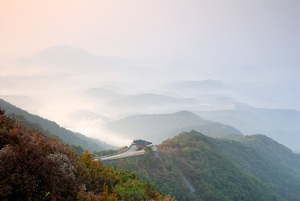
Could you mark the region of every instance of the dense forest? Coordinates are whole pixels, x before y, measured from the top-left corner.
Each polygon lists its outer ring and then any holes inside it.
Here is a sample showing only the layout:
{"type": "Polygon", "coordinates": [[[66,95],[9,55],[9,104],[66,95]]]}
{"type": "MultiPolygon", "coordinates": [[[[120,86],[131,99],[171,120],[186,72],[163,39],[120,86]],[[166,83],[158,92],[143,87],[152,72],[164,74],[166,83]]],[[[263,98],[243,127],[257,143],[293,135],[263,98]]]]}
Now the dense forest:
{"type": "Polygon", "coordinates": [[[169,201],[173,199],[158,192],[153,184],[140,180],[132,172],[115,170],[110,167],[105,167],[101,163],[93,161],[92,157],[86,150],[82,156],[78,156],[70,147],[61,143],[56,139],[47,137],[41,133],[22,126],[9,117],[5,115],[1,108],[0,115],[0,200],[80,200],[84,201],[133,200],[160,200],[169,201]]]}
{"type": "Polygon", "coordinates": [[[134,171],[139,177],[155,183],[162,191],[171,195],[180,200],[251,200],[255,201],[276,200],[278,201],[283,200],[295,201],[300,200],[300,155],[294,153],[286,147],[263,135],[255,135],[242,137],[236,140],[220,139],[212,138],[195,131],[185,132],[171,139],[165,141],[161,144],[157,146],[158,150],[157,153],[148,150],[148,154],[143,157],[136,159],[129,158],[121,160],[114,164],[117,169],[134,171]]]}

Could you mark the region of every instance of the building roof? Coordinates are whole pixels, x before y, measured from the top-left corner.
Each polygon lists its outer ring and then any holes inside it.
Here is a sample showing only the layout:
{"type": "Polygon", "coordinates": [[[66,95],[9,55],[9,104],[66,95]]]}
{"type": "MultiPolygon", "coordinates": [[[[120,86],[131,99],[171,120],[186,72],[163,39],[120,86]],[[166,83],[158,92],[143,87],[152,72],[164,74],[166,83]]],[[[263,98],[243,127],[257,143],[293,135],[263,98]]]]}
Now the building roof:
{"type": "Polygon", "coordinates": [[[138,139],[140,140],[134,140],[133,143],[134,144],[145,147],[152,144],[152,142],[149,142],[144,140],[138,139]]]}

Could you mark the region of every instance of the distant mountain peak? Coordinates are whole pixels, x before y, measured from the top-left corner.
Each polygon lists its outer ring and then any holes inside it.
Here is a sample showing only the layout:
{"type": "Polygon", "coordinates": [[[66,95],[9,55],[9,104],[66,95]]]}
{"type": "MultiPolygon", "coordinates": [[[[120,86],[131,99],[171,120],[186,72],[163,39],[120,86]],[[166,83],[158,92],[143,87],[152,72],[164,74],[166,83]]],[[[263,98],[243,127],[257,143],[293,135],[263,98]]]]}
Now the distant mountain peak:
{"type": "Polygon", "coordinates": [[[177,112],[172,115],[175,115],[182,116],[182,117],[194,119],[202,119],[202,118],[190,111],[186,110],[182,110],[182,111],[177,112]]]}
{"type": "Polygon", "coordinates": [[[110,122],[106,124],[106,128],[114,132],[124,136],[128,136],[131,138],[145,138],[150,140],[155,143],[159,143],[181,132],[185,131],[196,130],[205,134],[214,137],[223,138],[228,138],[232,139],[238,137],[242,135],[242,133],[236,129],[230,126],[219,123],[206,120],[187,110],[183,110],[175,113],[167,114],[154,114],[134,115],[130,116],[114,121],[110,122]]]}
{"type": "Polygon", "coordinates": [[[21,64],[30,65],[38,65],[42,67],[53,66],[61,69],[65,67],[69,67],[74,71],[74,67],[78,67],[87,69],[93,66],[99,66],[103,67],[109,65],[115,64],[119,62],[120,58],[104,55],[97,55],[83,49],[77,48],[67,45],[58,45],[56,46],[52,46],[44,49],[36,53],[30,57],[26,58],[20,60],[21,64]]]}
{"type": "Polygon", "coordinates": [[[82,60],[87,61],[92,61],[98,57],[98,56],[85,50],[66,45],[57,45],[59,46],[55,46],[49,47],[39,52],[34,55],[35,58],[46,62],[54,62],[51,60],[54,60],[62,62],[69,62],[72,60],[78,61],[82,60]]]}

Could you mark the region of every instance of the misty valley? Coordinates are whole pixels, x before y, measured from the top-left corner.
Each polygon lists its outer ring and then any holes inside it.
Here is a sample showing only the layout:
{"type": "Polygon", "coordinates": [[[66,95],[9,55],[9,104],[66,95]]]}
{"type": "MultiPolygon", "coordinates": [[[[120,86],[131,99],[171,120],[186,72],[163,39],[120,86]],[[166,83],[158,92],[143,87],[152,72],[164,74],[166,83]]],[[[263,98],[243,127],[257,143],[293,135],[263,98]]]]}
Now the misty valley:
{"type": "MultiPolygon", "coordinates": [[[[11,94],[1,95],[0,104],[1,109],[0,168],[0,199],[5,200],[151,200],[169,201],[174,200],[186,201],[199,200],[276,200],[295,201],[300,200],[300,123],[300,110],[290,108],[299,108],[297,100],[288,96],[278,98],[278,91],[283,90],[293,92],[294,88],[265,88],[264,84],[230,82],[208,79],[196,80],[181,78],[181,74],[173,75],[172,71],[143,67],[126,60],[95,55],[83,50],[67,46],[57,46],[48,48],[32,56],[18,60],[17,65],[39,70],[37,76],[19,77],[12,82],[6,82],[7,77],[3,77],[1,82],[6,84],[5,90],[13,93],[17,86],[30,91],[39,91],[41,98],[11,94]],[[47,118],[28,111],[43,111],[47,118]],[[138,141],[146,142],[147,146],[133,144],[138,141]],[[89,64],[86,68],[82,68],[85,62],[89,64]],[[94,82],[85,85],[87,80],[94,82]],[[148,142],[153,146],[148,148],[148,142]],[[112,82],[115,78],[119,82],[112,82]],[[50,96],[48,90],[52,91],[50,96]]],[[[192,66],[186,70],[194,71],[192,66]]],[[[231,66],[230,70],[238,70],[231,66]]]]}
{"type": "Polygon", "coordinates": [[[190,201],[300,201],[300,36],[300,0],[139,0],[87,0],[81,1],[59,0],[0,0],[0,201],[190,201]]]}
{"type": "MultiPolygon", "coordinates": [[[[16,200],[21,200],[26,197],[36,200],[64,199],[69,198],[81,200],[235,200],[299,200],[300,178],[300,155],[294,152],[289,148],[262,134],[243,135],[241,131],[232,126],[218,122],[204,119],[188,110],[170,114],[154,114],[132,115],[116,120],[111,120],[106,125],[107,129],[134,139],[146,139],[150,141],[138,140],[134,141],[132,145],[126,144],[121,148],[96,139],[87,137],[79,133],[73,132],[60,126],[56,123],[25,111],[1,99],[0,106],[3,110],[1,117],[1,172],[6,174],[1,174],[1,199],[16,200]],[[55,176],[50,180],[45,174],[56,175],[61,174],[59,182],[55,176]],[[55,163],[59,169],[47,167],[55,163]],[[88,191],[84,191],[80,188],[83,184],[88,191]],[[150,148],[153,142],[155,148],[150,148]],[[38,182],[44,181],[43,186],[38,182]]],[[[275,113],[284,111],[260,110],[248,107],[239,110],[253,111],[258,110],[262,114],[275,113]]],[[[208,112],[202,112],[206,115],[215,115],[208,112]]],[[[221,112],[230,114],[230,110],[221,112]]]]}

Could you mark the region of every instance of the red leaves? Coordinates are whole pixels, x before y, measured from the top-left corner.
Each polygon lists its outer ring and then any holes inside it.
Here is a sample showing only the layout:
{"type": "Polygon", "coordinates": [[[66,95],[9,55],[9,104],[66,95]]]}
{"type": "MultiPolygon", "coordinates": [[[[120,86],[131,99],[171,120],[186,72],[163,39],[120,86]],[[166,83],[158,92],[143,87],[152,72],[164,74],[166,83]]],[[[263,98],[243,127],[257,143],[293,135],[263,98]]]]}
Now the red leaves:
{"type": "MultiPolygon", "coordinates": [[[[124,200],[128,194],[128,188],[133,189],[138,192],[142,192],[144,197],[148,197],[155,200],[163,200],[155,198],[162,198],[160,194],[140,180],[136,179],[135,175],[116,171],[111,168],[105,167],[100,163],[94,161],[91,155],[87,152],[79,159],[75,153],[67,146],[60,143],[54,139],[47,138],[39,133],[33,132],[17,124],[5,115],[0,114],[0,200],[46,200],[50,201],[61,200],[90,200],[109,201],[124,200]],[[116,186],[124,186],[121,193],[117,193],[116,186]]],[[[137,198],[141,194],[136,194],[137,198]]]]}
{"type": "Polygon", "coordinates": [[[0,115],[0,185],[0,199],[17,200],[25,200],[29,199],[36,200],[42,200],[46,194],[50,192],[49,200],[53,194],[59,200],[63,200],[67,198],[76,198],[79,187],[79,183],[76,179],[75,173],[76,175],[77,157],[73,152],[55,140],[47,138],[37,133],[34,133],[17,124],[12,120],[4,115],[0,115]],[[57,157],[52,157],[56,155],[57,157]]]}

